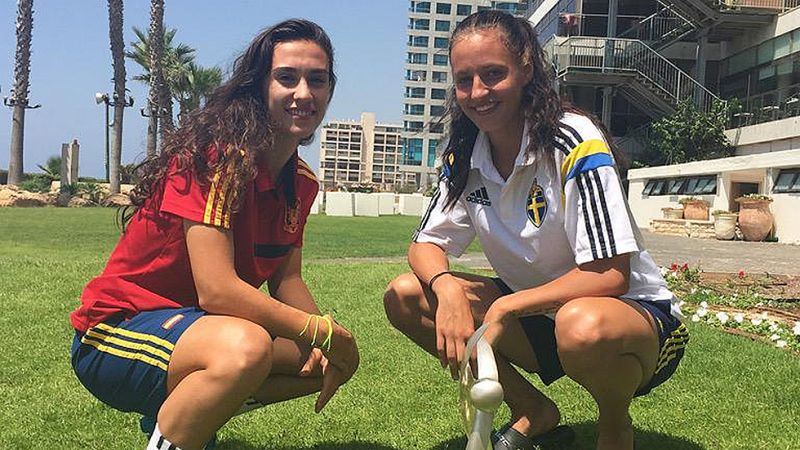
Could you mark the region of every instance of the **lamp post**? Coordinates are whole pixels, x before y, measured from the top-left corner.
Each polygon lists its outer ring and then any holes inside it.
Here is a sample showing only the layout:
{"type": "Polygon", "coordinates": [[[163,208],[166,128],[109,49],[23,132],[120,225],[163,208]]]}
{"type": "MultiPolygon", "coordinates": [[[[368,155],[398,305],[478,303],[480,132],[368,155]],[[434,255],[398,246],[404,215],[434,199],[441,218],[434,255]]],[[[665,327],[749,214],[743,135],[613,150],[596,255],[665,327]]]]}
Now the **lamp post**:
{"type": "MultiPolygon", "coordinates": [[[[105,178],[106,182],[110,182],[110,129],[114,124],[110,121],[109,112],[111,106],[116,106],[119,102],[118,96],[114,93],[112,101],[108,93],[97,92],[95,95],[95,100],[97,104],[103,103],[105,107],[105,178]]],[[[129,107],[133,105],[134,101],[133,97],[127,96],[123,99],[123,105],[129,107]]]]}

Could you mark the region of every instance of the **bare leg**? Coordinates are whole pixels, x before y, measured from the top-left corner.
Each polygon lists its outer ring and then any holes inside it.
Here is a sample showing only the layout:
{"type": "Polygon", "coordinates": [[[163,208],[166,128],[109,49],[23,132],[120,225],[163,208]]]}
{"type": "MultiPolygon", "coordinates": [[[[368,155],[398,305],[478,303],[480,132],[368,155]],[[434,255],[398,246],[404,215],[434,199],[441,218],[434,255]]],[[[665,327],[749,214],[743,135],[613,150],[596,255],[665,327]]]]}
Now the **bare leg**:
{"type": "Polygon", "coordinates": [[[306,396],[320,391],[322,384],[322,374],[320,368],[316,367],[307,377],[300,377],[298,373],[307,360],[311,347],[301,347],[294,341],[283,338],[276,338],[273,344],[273,367],[269,377],[261,385],[252,396],[261,403],[266,405],[306,396]]]}
{"type": "Polygon", "coordinates": [[[201,449],[219,428],[230,419],[244,401],[255,392],[270,372],[272,365],[272,341],[268,333],[260,326],[242,319],[225,316],[204,316],[191,325],[176,343],[168,369],[167,385],[168,395],[158,414],[159,427],[163,435],[173,443],[185,450],[201,449]]]}
{"type": "Polygon", "coordinates": [[[633,429],[629,413],[629,407],[635,392],[649,381],[656,367],[659,349],[655,325],[651,316],[637,304],[614,298],[583,298],[570,301],[556,314],[556,334],[560,359],[566,374],[587,389],[597,403],[599,411],[597,450],[633,450],[633,429]]]}
{"type": "MultiPolygon", "coordinates": [[[[560,421],[560,414],[555,404],[520,375],[510,362],[535,372],[538,368],[533,352],[527,344],[521,349],[520,343],[528,342],[521,327],[517,324],[509,327],[496,348],[499,354],[497,360],[500,380],[505,392],[505,400],[511,411],[514,428],[527,435],[531,436],[548,431],[555,427],[560,421]]],[[[408,273],[398,277],[390,283],[384,297],[384,304],[387,316],[394,327],[402,332],[420,347],[437,358],[434,318],[437,305],[436,298],[430,290],[423,286],[414,274],[408,273]]],[[[489,278],[468,274],[457,274],[472,304],[473,316],[476,321],[476,325],[480,324],[487,309],[501,294],[494,282],[489,278]]]]}

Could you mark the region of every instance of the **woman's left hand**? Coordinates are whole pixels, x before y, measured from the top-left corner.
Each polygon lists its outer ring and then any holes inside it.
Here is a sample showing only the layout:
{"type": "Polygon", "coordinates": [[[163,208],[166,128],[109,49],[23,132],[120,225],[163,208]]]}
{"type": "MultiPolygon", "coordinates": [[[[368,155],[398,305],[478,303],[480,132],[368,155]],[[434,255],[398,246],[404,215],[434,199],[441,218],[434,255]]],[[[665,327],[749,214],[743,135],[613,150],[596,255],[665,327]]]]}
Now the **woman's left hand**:
{"type": "Polygon", "coordinates": [[[494,302],[489,308],[486,313],[483,320],[483,324],[491,323],[483,336],[489,345],[493,347],[498,343],[504,332],[506,322],[510,315],[506,309],[502,305],[502,297],[494,302]]]}

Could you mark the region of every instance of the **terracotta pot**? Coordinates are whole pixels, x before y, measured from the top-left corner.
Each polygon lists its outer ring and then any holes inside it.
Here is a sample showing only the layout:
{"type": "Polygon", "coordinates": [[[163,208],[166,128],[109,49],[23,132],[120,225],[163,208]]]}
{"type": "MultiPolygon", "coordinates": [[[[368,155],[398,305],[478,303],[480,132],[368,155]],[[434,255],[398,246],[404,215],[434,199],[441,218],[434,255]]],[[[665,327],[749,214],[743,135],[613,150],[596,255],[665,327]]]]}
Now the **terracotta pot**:
{"type": "Polygon", "coordinates": [[[662,212],[665,219],[683,219],[684,210],[680,208],[662,208],[662,212]]]}
{"type": "Polygon", "coordinates": [[[683,218],[689,220],[698,220],[707,221],[709,217],[708,203],[702,200],[696,200],[692,201],[687,201],[683,202],[684,207],[684,211],[683,218]]]}
{"type": "Polygon", "coordinates": [[[727,214],[718,214],[714,216],[715,218],[714,226],[716,239],[721,240],[732,240],[735,236],[735,230],[737,222],[737,214],[733,213],[727,214]]]}
{"type": "Polygon", "coordinates": [[[769,209],[769,205],[772,200],[768,200],[745,198],[740,198],[735,200],[740,204],[739,219],[739,225],[745,241],[763,241],[769,234],[773,225],[773,216],[769,209]]]}

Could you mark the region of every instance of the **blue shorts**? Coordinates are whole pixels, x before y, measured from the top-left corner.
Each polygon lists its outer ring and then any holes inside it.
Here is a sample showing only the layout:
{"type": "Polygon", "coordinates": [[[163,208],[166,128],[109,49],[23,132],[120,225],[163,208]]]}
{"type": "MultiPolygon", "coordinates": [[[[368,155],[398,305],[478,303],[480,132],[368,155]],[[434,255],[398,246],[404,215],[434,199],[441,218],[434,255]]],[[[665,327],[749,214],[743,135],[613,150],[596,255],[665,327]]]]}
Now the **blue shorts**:
{"type": "Polygon", "coordinates": [[[177,341],[186,329],[207,312],[195,307],[175,309],[165,309],[141,312],[127,320],[113,320],[98,324],[84,333],[76,332],[71,351],[73,368],[80,382],[96,397],[104,403],[116,409],[127,412],[133,411],[155,418],[166,397],[167,370],[172,352],[177,341]]]}
{"type": "MultiPolygon", "coordinates": [[[[670,301],[639,301],[633,300],[650,314],[658,325],[659,357],[655,373],[648,384],[637,391],[634,396],[641,396],[647,394],[655,387],[666,381],[675,371],[683,355],[689,336],[687,327],[671,314],[671,306],[670,301]]],[[[555,321],[544,315],[537,315],[519,318],[520,322],[539,364],[539,370],[538,374],[544,384],[548,385],[565,375],[558,356],[555,332],[555,321]]],[[[513,292],[500,278],[493,278],[493,280],[503,294],[507,295],[513,292]]]]}

